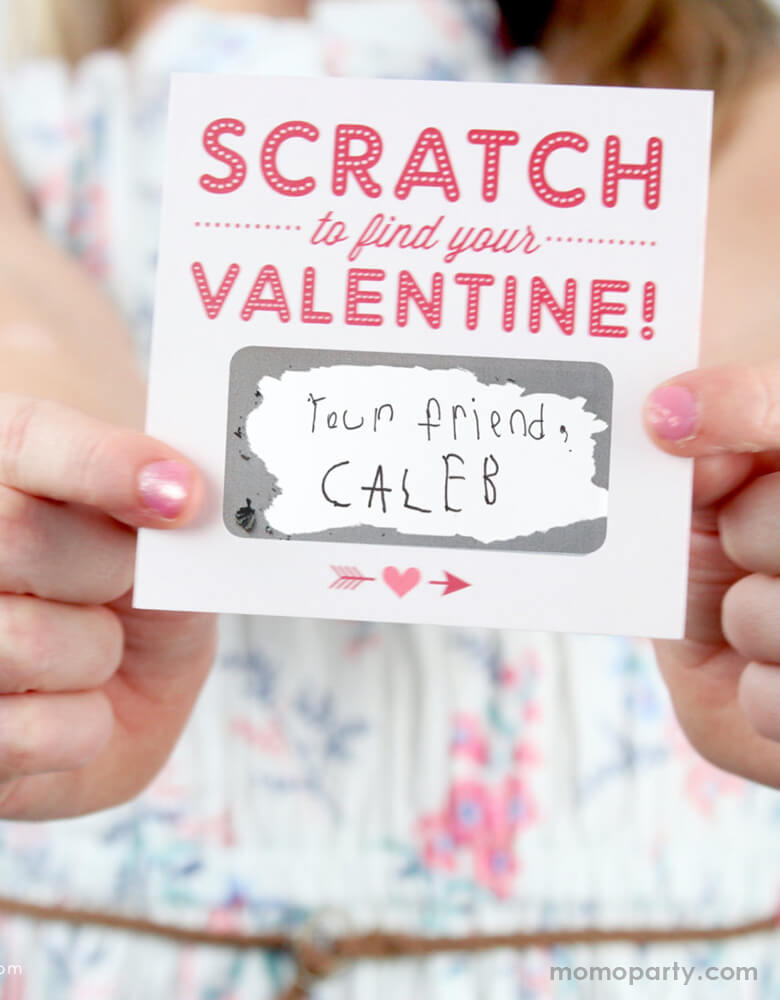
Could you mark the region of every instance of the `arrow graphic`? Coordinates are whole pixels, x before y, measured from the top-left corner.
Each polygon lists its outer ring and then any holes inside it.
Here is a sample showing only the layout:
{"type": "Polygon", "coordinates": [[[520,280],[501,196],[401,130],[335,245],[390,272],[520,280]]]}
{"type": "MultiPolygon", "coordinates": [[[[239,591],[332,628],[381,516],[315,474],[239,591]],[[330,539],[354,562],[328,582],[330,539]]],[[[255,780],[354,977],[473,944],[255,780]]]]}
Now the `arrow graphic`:
{"type": "Polygon", "coordinates": [[[455,593],[472,585],[449,572],[444,571],[446,579],[437,581],[428,581],[432,585],[445,587],[441,596],[446,596],[455,593]]]}
{"type": "Polygon", "coordinates": [[[364,576],[357,567],[349,566],[330,566],[337,578],[330,585],[329,589],[350,590],[355,590],[360,587],[363,583],[371,582],[375,582],[375,578],[364,576]]]}

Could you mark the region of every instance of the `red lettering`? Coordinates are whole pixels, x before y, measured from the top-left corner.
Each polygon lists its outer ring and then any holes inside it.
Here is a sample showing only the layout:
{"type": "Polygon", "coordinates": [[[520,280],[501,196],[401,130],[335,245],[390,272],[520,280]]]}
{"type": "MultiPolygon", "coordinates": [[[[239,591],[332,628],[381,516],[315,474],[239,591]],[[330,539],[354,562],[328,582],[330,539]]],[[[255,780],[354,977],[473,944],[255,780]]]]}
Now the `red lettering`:
{"type": "Polygon", "coordinates": [[[613,338],[625,338],[628,334],[628,329],[624,326],[603,325],[603,317],[609,315],[622,316],[627,313],[629,307],[624,303],[604,301],[604,295],[608,293],[617,293],[624,294],[630,292],[630,283],[623,281],[601,281],[597,280],[592,283],[591,296],[590,336],[613,338]]]}
{"type": "Polygon", "coordinates": [[[517,289],[518,283],[516,278],[512,276],[507,276],[505,283],[503,319],[503,329],[507,332],[512,332],[515,327],[517,298],[517,289]]]}
{"type": "Polygon", "coordinates": [[[437,128],[426,128],[420,135],[403,170],[395,189],[395,196],[401,200],[407,199],[413,186],[440,187],[448,201],[456,201],[459,197],[459,189],[442,133],[437,128]],[[434,172],[420,169],[428,154],[432,154],[437,168],[434,172]]]}
{"type": "Polygon", "coordinates": [[[443,273],[436,272],[433,276],[431,298],[427,300],[409,271],[401,270],[399,277],[397,312],[397,324],[401,327],[407,326],[409,315],[409,300],[413,300],[430,327],[434,329],[439,329],[442,321],[442,310],[444,279],[443,273]]]}
{"type": "Polygon", "coordinates": [[[479,321],[480,297],[481,288],[485,286],[492,286],[495,281],[494,277],[486,274],[472,273],[457,273],[455,277],[455,283],[468,288],[466,308],[466,329],[473,330],[477,328],[479,321]]]}
{"type": "Polygon", "coordinates": [[[276,311],[280,321],[286,323],[290,321],[290,311],[277,269],[271,265],[266,265],[259,273],[242,310],[241,319],[248,322],[256,311],[276,311]],[[266,285],[270,285],[274,297],[266,300],[263,296],[266,285]]]}
{"type": "Polygon", "coordinates": [[[240,272],[239,264],[235,263],[230,265],[216,293],[212,294],[201,262],[194,262],[191,268],[202,303],[209,319],[216,319],[219,315],[225,300],[232,288],[240,272]]]}
{"type": "Polygon", "coordinates": [[[540,277],[533,277],[531,289],[530,316],[529,328],[531,333],[539,333],[542,325],[542,308],[546,307],[561,330],[568,336],[574,335],[577,283],[575,279],[569,279],[565,282],[564,305],[560,305],[551,292],[544,280],[540,277]]]}
{"type": "Polygon", "coordinates": [[[362,289],[360,286],[363,281],[381,281],[385,279],[385,270],[374,269],[350,268],[348,272],[347,285],[347,297],[345,319],[346,323],[351,325],[374,326],[382,325],[383,319],[381,315],[370,313],[363,314],[358,311],[358,304],[376,304],[382,301],[381,292],[362,289]]]}
{"type": "Polygon", "coordinates": [[[565,148],[572,149],[580,153],[586,152],[589,146],[587,139],[581,135],[573,132],[564,131],[551,134],[540,141],[533,150],[529,165],[529,175],[532,188],[541,200],[550,205],[561,208],[571,208],[582,204],[587,196],[584,189],[578,187],[563,191],[553,188],[546,179],[547,160],[557,150],[565,148]]]}
{"type": "Polygon", "coordinates": [[[373,199],[382,195],[382,186],[371,177],[369,170],[377,164],[381,157],[383,148],[381,137],[375,130],[363,125],[353,125],[339,124],[336,129],[332,188],[335,195],[341,196],[346,193],[348,175],[352,173],[364,193],[373,199]],[[365,151],[359,155],[351,155],[350,148],[353,140],[361,140],[365,145],[365,151]]]}
{"type": "Polygon", "coordinates": [[[230,172],[227,177],[220,178],[209,174],[203,174],[200,178],[200,184],[207,192],[222,194],[233,192],[242,185],[246,177],[247,167],[245,160],[237,153],[221,144],[220,139],[223,134],[243,135],[245,131],[245,124],[236,118],[221,118],[210,123],[204,131],[202,142],[207,153],[215,159],[229,166],[230,172]]]}
{"type": "Polygon", "coordinates": [[[304,271],[302,306],[301,318],[303,323],[324,324],[329,324],[333,322],[333,317],[332,313],[325,311],[316,311],[314,308],[316,273],[315,268],[311,267],[307,267],[304,271]]]}
{"type": "Polygon", "coordinates": [[[309,123],[300,121],[290,121],[279,125],[270,132],[263,144],[261,154],[261,169],[267,183],[277,193],[291,197],[306,196],[316,188],[316,180],[310,176],[295,180],[284,177],[278,170],[277,157],[279,149],[283,143],[293,138],[300,138],[313,143],[319,139],[319,130],[309,123]]]}
{"type": "Polygon", "coordinates": [[[485,149],[483,175],[482,197],[487,202],[493,202],[497,199],[500,164],[500,152],[502,147],[506,145],[513,146],[518,144],[519,136],[516,131],[500,130],[475,130],[468,131],[468,141],[475,145],[483,145],[485,149]]]}
{"type": "Polygon", "coordinates": [[[645,184],[644,204],[648,209],[655,210],[660,206],[663,150],[662,140],[656,137],[649,139],[647,146],[647,158],[645,164],[628,164],[620,162],[621,143],[617,136],[612,135],[606,139],[603,197],[603,204],[608,207],[617,206],[619,181],[623,179],[635,179],[644,180],[645,184]]]}

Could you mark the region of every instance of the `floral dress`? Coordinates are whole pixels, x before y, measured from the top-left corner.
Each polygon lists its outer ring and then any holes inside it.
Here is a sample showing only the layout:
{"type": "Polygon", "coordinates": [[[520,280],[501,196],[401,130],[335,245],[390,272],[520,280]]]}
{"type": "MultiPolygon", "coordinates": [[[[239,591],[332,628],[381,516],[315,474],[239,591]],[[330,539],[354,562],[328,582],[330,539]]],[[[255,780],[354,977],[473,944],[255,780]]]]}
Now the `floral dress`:
{"type": "MultiPolygon", "coordinates": [[[[745,922],[774,912],[780,898],[780,795],[715,770],[691,751],[674,718],[648,642],[627,639],[225,616],[217,662],[184,734],[166,767],[146,792],[127,805],[71,821],[0,824],[0,895],[38,903],[116,911],[183,927],[252,932],[295,930],[327,913],[354,932],[384,930],[454,936],[564,928],[704,926],[745,922]]],[[[7,146],[50,237],[80,260],[117,301],[144,356],[150,330],[168,79],[171,70],[473,78],[533,72],[526,60],[499,67],[490,54],[491,4],[437,0],[324,0],[308,22],[209,13],[185,4],[156,22],[131,52],[91,55],[72,73],[58,62],[29,62],[3,72],[2,119],[7,146]]],[[[312,988],[314,1000],[539,1000],[544,997],[774,998],[780,995],[777,933],[721,943],[575,946],[356,963],[312,988]],[[553,981],[549,967],[671,968],[676,963],[696,969],[691,979],[631,986],[626,979],[553,981]],[[719,983],[704,975],[713,966],[728,973],[719,983]],[[746,967],[756,970],[746,981],[727,972],[746,967]]],[[[290,958],[261,950],[186,946],[122,931],[0,915],[0,1000],[272,1000],[291,980],[290,958]]]]}

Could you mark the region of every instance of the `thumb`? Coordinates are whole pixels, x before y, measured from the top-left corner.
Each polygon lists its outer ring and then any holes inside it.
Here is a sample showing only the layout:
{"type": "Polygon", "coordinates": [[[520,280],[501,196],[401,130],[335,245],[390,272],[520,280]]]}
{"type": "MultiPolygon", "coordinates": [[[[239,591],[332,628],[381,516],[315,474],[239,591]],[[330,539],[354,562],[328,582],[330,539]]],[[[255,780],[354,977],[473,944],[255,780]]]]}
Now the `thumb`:
{"type": "Polygon", "coordinates": [[[194,466],[173,449],[145,435],[93,419],[77,410],[55,402],[0,393],[0,484],[37,496],[63,502],[79,503],[100,509],[123,523],[136,527],[178,527],[192,520],[199,510],[203,495],[203,480],[194,466]]]}
{"type": "Polygon", "coordinates": [[[695,458],[725,454],[753,454],[780,449],[780,362],[774,361],[760,364],[733,364],[695,370],[679,376],[656,389],[646,401],[644,414],[647,427],[656,444],[668,453],[695,458]]]}

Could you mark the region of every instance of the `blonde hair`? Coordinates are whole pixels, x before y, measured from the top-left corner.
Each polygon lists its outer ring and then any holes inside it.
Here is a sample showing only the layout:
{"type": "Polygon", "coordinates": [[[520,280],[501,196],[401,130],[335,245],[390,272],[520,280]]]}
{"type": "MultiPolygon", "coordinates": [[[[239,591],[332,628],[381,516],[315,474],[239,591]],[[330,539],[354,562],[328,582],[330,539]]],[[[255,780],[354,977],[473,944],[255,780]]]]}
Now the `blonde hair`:
{"type": "Polygon", "coordinates": [[[139,7],[144,6],[137,0],[6,0],[7,7],[6,44],[8,54],[13,60],[31,56],[58,57],[74,62],[93,51],[119,45],[131,29],[139,7]]]}
{"type": "Polygon", "coordinates": [[[777,17],[766,0],[557,0],[541,44],[558,78],[567,82],[712,89],[723,93],[732,92],[755,74],[778,47],[777,17]]]}

